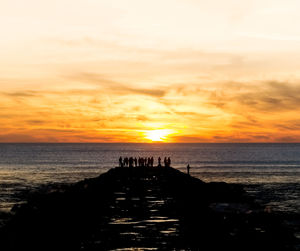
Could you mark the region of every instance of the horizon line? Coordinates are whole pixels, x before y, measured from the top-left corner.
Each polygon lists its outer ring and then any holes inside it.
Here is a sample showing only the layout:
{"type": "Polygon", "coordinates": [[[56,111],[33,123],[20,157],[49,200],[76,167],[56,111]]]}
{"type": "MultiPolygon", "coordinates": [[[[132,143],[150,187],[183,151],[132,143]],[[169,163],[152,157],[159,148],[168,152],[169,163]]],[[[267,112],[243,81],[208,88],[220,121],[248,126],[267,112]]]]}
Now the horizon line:
{"type": "Polygon", "coordinates": [[[300,144],[300,142],[0,142],[0,144],[300,144]]]}

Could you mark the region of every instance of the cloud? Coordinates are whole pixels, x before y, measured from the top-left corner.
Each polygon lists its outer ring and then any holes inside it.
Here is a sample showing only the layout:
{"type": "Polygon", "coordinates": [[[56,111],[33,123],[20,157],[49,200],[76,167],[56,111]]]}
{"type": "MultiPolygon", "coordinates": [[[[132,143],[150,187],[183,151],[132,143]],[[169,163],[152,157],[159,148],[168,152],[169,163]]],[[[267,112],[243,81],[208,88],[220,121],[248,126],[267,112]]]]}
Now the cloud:
{"type": "Polygon", "coordinates": [[[97,87],[104,89],[110,94],[129,95],[139,94],[140,95],[147,95],[155,97],[163,97],[166,93],[167,91],[165,87],[163,89],[163,87],[159,89],[152,88],[146,89],[148,88],[143,88],[131,87],[131,85],[122,83],[108,79],[104,76],[100,74],[83,72],[81,73],[75,74],[71,76],[65,76],[67,79],[82,83],[91,83],[97,87]]]}
{"type": "Polygon", "coordinates": [[[12,97],[35,97],[39,96],[38,92],[34,91],[20,91],[16,92],[0,92],[2,95],[12,97]]]}
{"type": "Polygon", "coordinates": [[[297,138],[297,136],[284,136],[276,138],[275,141],[281,143],[298,143],[300,142],[300,138],[299,134],[297,138]]]}
{"type": "Polygon", "coordinates": [[[79,142],[81,136],[83,141],[113,142],[142,140],[141,131],[158,128],[167,128],[178,130],[178,135],[171,135],[170,141],[183,142],[279,142],[279,138],[292,137],[295,142],[300,132],[300,122],[297,118],[300,111],[300,88],[297,82],[260,81],[256,82],[236,82],[198,83],[166,84],[161,88],[136,87],[111,80],[100,74],[83,73],[77,76],[73,75],[67,80],[79,82],[78,88],[64,89],[44,89],[39,92],[31,90],[0,93],[11,98],[0,112],[1,124],[7,126],[5,130],[8,136],[2,135],[1,141],[7,141],[11,135],[12,140],[27,141],[70,141],[79,142]],[[32,139],[24,137],[21,135],[30,135],[32,139]],[[83,88],[87,82],[88,88],[83,88]],[[7,129],[11,129],[9,136],[7,129]],[[19,97],[22,102],[20,107],[19,97]]]}
{"type": "Polygon", "coordinates": [[[129,88],[127,88],[123,90],[127,90],[130,93],[146,95],[148,95],[156,97],[162,97],[166,94],[166,90],[154,89],[155,90],[149,89],[145,89],[129,88]]]}
{"type": "Polygon", "coordinates": [[[38,142],[39,140],[36,136],[30,135],[27,133],[7,133],[5,134],[1,134],[0,137],[0,142],[4,143],[19,142],[17,143],[26,142],[38,142]]]}
{"type": "Polygon", "coordinates": [[[193,135],[170,135],[172,136],[167,137],[171,139],[171,141],[175,142],[192,143],[203,143],[212,141],[208,137],[204,137],[193,135]]]}
{"type": "Polygon", "coordinates": [[[186,112],[182,111],[184,112],[178,111],[174,111],[174,113],[180,116],[190,116],[194,117],[192,116],[203,117],[212,117],[213,115],[206,114],[202,114],[195,112],[188,112],[188,111],[186,112]]]}
{"type": "Polygon", "coordinates": [[[137,117],[136,115],[136,120],[139,121],[146,121],[150,120],[147,116],[143,115],[138,115],[137,117]]]}
{"type": "Polygon", "coordinates": [[[66,143],[69,142],[116,142],[117,137],[114,135],[84,135],[86,133],[73,131],[72,134],[66,134],[63,130],[58,130],[62,133],[54,133],[50,130],[33,130],[30,132],[26,131],[19,133],[9,133],[0,135],[0,142],[5,143],[24,143],[28,142],[35,143],[41,142],[39,143],[47,142],[51,143],[62,142],[66,143]]]}
{"type": "Polygon", "coordinates": [[[252,135],[251,137],[258,140],[266,141],[270,140],[270,136],[266,135],[252,135]]]}
{"type": "Polygon", "coordinates": [[[279,130],[292,131],[300,131],[300,120],[287,120],[286,123],[277,123],[274,125],[275,127],[281,129],[279,130]]]}
{"type": "Polygon", "coordinates": [[[249,112],[254,110],[262,112],[269,112],[276,113],[291,110],[298,110],[300,103],[300,83],[279,82],[275,81],[271,81],[259,82],[261,81],[254,83],[253,82],[252,86],[247,83],[235,83],[240,89],[235,88],[231,88],[231,86],[226,83],[219,87],[216,91],[212,91],[209,97],[207,104],[212,105],[224,110],[232,110],[233,106],[235,107],[239,106],[240,111],[247,109],[249,112]]]}
{"type": "Polygon", "coordinates": [[[40,125],[45,124],[48,122],[44,120],[26,120],[26,123],[32,125],[40,125]]]}
{"type": "Polygon", "coordinates": [[[300,36],[290,36],[286,35],[270,34],[267,35],[262,33],[248,33],[240,32],[239,35],[252,38],[264,39],[269,40],[286,41],[293,41],[300,42],[300,36]]]}

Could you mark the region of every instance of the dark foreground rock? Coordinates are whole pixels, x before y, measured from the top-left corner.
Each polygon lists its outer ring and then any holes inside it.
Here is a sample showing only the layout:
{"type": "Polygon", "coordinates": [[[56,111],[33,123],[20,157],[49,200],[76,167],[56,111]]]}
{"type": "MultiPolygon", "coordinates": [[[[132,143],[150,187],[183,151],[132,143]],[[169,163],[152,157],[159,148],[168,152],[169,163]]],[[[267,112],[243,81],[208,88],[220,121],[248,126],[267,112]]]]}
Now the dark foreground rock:
{"type": "Polygon", "coordinates": [[[191,177],[172,168],[157,168],[115,168],[93,179],[88,179],[72,185],[46,189],[29,196],[27,203],[14,208],[12,217],[0,231],[1,245],[0,250],[112,250],[117,249],[124,250],[133,249],[148,250],[256,250],[294,250],[296,246],[296,240],[290,230],[282,225],[280,215],[274,215],[255,204],[245,193],[241,186],[222,183],[205,183],[198,179],[191,177]]]}

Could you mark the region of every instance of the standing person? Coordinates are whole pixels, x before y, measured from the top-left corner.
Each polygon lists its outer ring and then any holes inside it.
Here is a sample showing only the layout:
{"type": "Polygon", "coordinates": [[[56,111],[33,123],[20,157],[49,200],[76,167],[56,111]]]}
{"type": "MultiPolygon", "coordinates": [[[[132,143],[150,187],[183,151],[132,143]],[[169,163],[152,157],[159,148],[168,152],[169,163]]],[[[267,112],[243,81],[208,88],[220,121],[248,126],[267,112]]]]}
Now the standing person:
{"type": "Polygon", "coordinates": [[[119,162],[119,167],[123,167],[123,161],[121,156],[120,155],[119,162]]]}
{"type": "Polygon", "coordinates": [[[144,159],[145,167],[148,167],[148,164],[146,156],[144,159]]]}
{"type": "Polygon", "coordinates": [[[168,167],[172,166],[171,165],[171,160],[169,156],[167,162],[168,163],[168,167]]]}
{"type": "Polygon", "coordinates": [[[133,167],[133,157],[130,157],[129,160],[129,167],[133,167]]]}
{"type": "Polygon", "coordinates": [[[187,168],[187,174],[190,175],[190,165],[188,163],[187,168]]]}
{"type": "Polygon", "coordinates": [[[134,159],[135,167],[137,167],[137,158],[135,157],[134,159]]]}
{"type": "Polygon", "coordinates": [[[159,157],[158,160],[158,167],[161,167],[161,157],[159,157]]]}
{"type": "Polygon", "coordinates": [[[166,168],[168,163],[167,162],[167,158],[165,156],[164,161],[164,165],[166,168]]]}
{"type": "Polygon", "coordinates": [[[141,158],[141,167],[144,167],[144,158],[141,158]]]}

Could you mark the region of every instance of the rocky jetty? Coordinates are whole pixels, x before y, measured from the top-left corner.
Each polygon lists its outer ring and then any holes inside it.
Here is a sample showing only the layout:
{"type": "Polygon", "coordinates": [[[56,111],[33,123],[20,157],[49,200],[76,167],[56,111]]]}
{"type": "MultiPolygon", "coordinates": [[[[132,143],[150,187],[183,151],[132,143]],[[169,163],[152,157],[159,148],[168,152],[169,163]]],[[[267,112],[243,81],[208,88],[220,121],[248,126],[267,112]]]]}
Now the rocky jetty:
{"type": "Polygon", "coordinates": [[[52,186],[29,195],[26,203],[13,208],[13,216],[0,231],[1,250],[132,250],[279,250],[294,250],[296,241],[291,231],[283,225],[280,216],[272,214],[252,201],[244,191],[242,186],[223,183],[205,183],[199,180],[172,168],[155,167],[147,168],[136,167],[132,168],[114,168],[96,178],[89,179],[70,185],[56,187],[52,186]]]}

